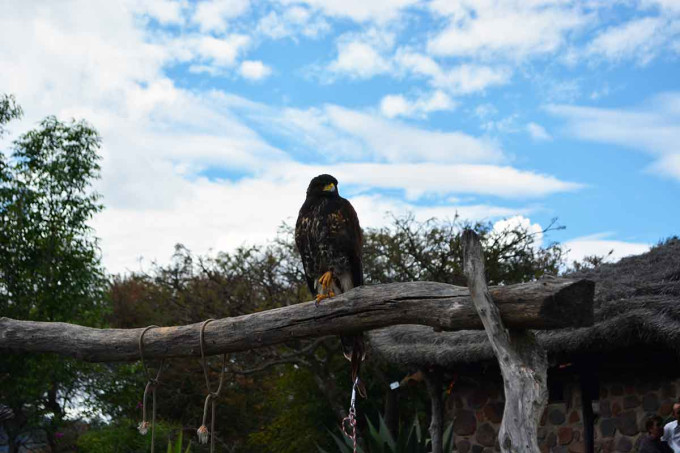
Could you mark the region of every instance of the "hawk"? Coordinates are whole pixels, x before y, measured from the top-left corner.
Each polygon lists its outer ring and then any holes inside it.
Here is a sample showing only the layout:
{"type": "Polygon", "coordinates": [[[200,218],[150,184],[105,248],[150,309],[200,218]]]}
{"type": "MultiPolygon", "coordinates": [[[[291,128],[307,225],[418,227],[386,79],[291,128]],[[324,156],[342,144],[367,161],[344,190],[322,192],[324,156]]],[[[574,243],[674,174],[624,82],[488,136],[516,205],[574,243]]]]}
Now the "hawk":
{"type": "MultiPolygon", "coordinates": [[[[362,234],[357,215],[349,201],[341,197],[338,192],[338,181],[331,175],[323,174],[312,179],[307,189],[305,201],[300,209],[295,231],[295,241],[301,257],[308,286],[318,305],[323,300],[363,284],[362,257],[362,234]]],[[[363,334],[349,336],[340,336],[344,356],[352,362],[352,381],[355,382],[361,362],[365,356],[365,348],[363,334]]]]}

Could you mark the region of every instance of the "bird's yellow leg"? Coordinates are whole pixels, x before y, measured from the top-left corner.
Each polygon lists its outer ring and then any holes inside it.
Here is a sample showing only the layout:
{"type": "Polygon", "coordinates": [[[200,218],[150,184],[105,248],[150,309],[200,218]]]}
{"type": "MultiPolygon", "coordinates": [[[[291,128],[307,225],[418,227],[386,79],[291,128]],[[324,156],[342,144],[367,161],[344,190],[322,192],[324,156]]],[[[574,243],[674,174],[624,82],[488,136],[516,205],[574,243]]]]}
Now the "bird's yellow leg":
{"type": "Polygon", "coordinates": [[[318,306],[321,300],[335,296],[334,292],[330,289],[333,281],[333,276],[332,271],[328,271],[322,275],[319,279],[319,283],[321,283],[321,291],[317,294],[316,299],[316,305],[318,306]]]}
{"type": "Polygon", "coordinates": [[[326,271],[319,279],[319,281],[322,285],[322,289],[326,292],[330,289],[333,279],[333,275],[332,271],[326,271]]]}

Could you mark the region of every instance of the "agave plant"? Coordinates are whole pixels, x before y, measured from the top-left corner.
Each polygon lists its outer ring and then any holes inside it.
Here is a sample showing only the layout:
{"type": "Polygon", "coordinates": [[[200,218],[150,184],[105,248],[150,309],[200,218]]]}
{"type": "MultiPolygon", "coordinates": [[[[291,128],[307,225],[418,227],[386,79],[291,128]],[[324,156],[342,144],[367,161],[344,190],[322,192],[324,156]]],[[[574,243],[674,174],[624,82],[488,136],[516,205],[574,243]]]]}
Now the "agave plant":
{"type": "MultiPolygon", "coordinates": [[[[180,429],[179,434],[175,440],[174,446],[171,440],[168,441],[167,453],[182,453],[183,434],[180,429]]],[[[184,453],[191,453],[191,441],[187,444],[187,448],[184,451],[184,453]]]]}
{"type": "MultiPolygon", "coordinates": [[[[426,437],[427,430],[421,428],[417,415],[407,429],[400,427],[396,441],[385,424],[383,417],[379,415],[378,430],[367,417],[368,427],[368,434],[364,439],[363,446],[357,446],[357,452],[362,453],[430,453],[431,438],[426,437]]],[[[341,433],[337,435],[331,431],[330,433],[340,453],[352,453],[353,449],[352,441],[341,433]]],[[[443,448],[444,453],[449,453],[453,452],[452,422],[445,429],[443,436],[444,443],[443,448]]],[[[328,452],[319,447],[319,453],[328,453],[328,452]]]]}

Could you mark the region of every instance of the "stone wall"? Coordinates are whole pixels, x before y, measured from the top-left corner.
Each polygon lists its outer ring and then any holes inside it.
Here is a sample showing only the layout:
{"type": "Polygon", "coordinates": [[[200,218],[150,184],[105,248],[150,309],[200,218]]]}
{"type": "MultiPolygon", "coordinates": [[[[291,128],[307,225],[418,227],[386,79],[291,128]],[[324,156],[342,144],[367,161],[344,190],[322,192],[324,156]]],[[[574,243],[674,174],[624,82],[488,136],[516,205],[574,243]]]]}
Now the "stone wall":
{"type": "Polygon", "coordinates": [[[671,417],[673,403],[677,401],[678,395],[677,391],[680,380],[662,380],[651,378],[630,378],[626,380],[603,382],[600,387],[599,416],[596,425],[596,450],[604,453],[637,451],[637,445],[641,437],[645,432],[645,420],[652,415],[659,415],[665,419],[671,417]]]}
{"type": "MultiPolygon", "coordinates": [[[[678,399],[680,380],[661,380],[650,378],[609,379],[601,377],[600,400],[593,405],[596,413],[595,434],[595,451],[605,453],[621,452],[626,453],[637,451],[637,444],[645,431],[644,426],[647,416],[660,415],[665,419],[671,417],[672,403],[678,399]]],[[[446,400],[446,417],[453,420],[456,450],[461,453],[490,453],[500,450],[497,439],[504,405],[501,381],[480,380],[466,384],[457,384],[446,400]]],[[[575,378],[564,382],[563,400],[550,403],[542,416],[538,434],[541,451],[557,453],[581,453],[585,451],[583,439],[583,426],[581,410],[581,397],[579,387],[575,378]]]]}

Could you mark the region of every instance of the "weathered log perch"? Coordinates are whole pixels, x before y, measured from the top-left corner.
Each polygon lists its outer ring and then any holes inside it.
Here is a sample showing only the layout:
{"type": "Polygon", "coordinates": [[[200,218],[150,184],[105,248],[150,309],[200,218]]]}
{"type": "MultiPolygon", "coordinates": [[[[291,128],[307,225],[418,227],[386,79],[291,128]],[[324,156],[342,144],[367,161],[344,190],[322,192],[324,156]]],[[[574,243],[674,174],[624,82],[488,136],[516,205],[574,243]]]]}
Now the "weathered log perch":
{"type": "MultiPolygon", "coordinates": [[[[399,324],[416,324],[427,325],[439,330],[459,330],[482,329],[483,325],[475,310],[467,288],[432,282],[411,282],[359,287],[325,301],[318,307],[309,302],[231,318],[219,319],[207,325],[205,330],[206,354],[211,355],[252,349],[281,343],[289,340],[369,330],[399,324]]],[[[139,359],[138,338],[142,329],[97,329],[63,323],[35,322],[0,318],[0,352],[51,352],[93,362],[129,361],[139,359]]],[[[594,284],[590,281],[550,278],[530,283],[493,287],[490,291],[507,326],[528,329],[548,329],[592,325],[594,284]]],[[[199,356],[199,323],[190,325],[158,328],[145,333],[145,356],[150,358],[199,356]]]]}

